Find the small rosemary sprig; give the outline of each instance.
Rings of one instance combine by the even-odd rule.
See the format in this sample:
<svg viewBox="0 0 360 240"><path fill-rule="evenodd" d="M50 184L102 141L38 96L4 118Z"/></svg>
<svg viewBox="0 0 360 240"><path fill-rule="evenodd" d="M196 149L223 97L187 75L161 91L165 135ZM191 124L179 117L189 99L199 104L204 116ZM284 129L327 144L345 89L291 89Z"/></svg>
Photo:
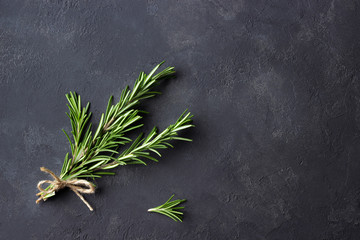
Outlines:
<svg viewBox="0 0 360 240"><path fill-rule="evenodd" d="M141 71L131 91L128 86L123 90L120 99L116 104L112 105L113 97L111 96L108 102L107 108L105 113L101 115L100 121L95 131L92 131L92 126L89 122L91 115L89 111L89 103L82 108L81 97L73 92L65 95L68 101L69 113L66 113L70 119L72 130L71 132L72 138L63 130L70 144L71 154L66 154L60 176L59 175L57 182L62 185L64 181L71 182L75 179L100 177L104 175L113 175L116 173L107 171L120 165L137 164L145 164L144 159L156 161L158 160L150 154L154 153L160 157L162 157L158 150L173 147L168 141L177 140L191 141L191 139L179 137L177 135L179 131L192 127L191 121L192 115L186 111L180 116L176 122L159 133L156 127L145 137L141 133L126 150L119 151L119 147L132 142L132 140L124 135L135 129L139 128L144 125L137 122L143 117L139 114L144 112L136 109L141 100L153 97L160 93L152 90L154 86L158 84L160 80L170 76L175 72L173 67L168 67L155 75L155 73L163 62L155 67L148 75ZM60 186L54 187L51 183L45 190L41 190L39 194L41 199L45 200L55 194L56 189Z"/></svg>
<svg viewBox="0 0 360 240"><path fill-rule="evenodd" d="M186 199L179 199L171 201L170 201L174 196L173 194L165 203L157 207L148 209L148 212L154 212L162 214L169 217L175 221L177 222L178 221L182 222L183 214L183 213L178 210L184 209L184 207L176 207L180 204L186 201Z"/></svg>

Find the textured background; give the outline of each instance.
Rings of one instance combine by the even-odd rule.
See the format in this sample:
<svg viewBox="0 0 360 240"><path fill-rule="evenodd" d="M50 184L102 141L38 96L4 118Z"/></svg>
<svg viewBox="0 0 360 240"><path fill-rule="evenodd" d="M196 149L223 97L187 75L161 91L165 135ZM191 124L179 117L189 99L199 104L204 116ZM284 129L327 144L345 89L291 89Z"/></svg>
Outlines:
<svg viewBox="0 0 360 240"><path fill-rule="evenodd" d="M360 6L357 0L317 1L273 1L263 0L225 1L221 0L143 1L59 1L28 1L0 0L0 227L1 239L285 239L360 239L360 89L359 72ZM186 107L195 114L195 128L183 134L194 139L193 143L175 142L175 149L164 151L162 161L144 166L118 167L116 176L97 180L98 189L95 195L85 197L96 209L91 213L71 191L63 191L45 203L35 205L36 183L49 177L38 169L43 165L58 173L69 147L61 128L69 130L65 94L73 89L91 103L95 123L104 110L109 96L113 95L117 98L125 85L132 84L140 71L148 71L163 59L178 70L177 78L160 85L163 95L145 103L142 108L150 112L144 119L146 133L154 124L162 129L174 121ZM184 223L176 223L164 216L146 213L147 209L164 202L172 193L187 200Z"/></svg>

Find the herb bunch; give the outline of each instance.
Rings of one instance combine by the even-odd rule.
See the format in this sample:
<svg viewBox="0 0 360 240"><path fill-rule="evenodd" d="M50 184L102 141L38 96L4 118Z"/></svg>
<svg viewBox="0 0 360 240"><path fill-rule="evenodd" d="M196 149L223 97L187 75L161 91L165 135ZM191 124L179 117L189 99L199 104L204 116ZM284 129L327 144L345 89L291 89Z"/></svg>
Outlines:
<svg viewBox="0 0 360 240"><path fill-rule="evenodd" d="M147 136L140 134L134 141L125 135L127 133L143 126L139 121L142 117L143 111L136 109L141 100L156 96L160 92L153 91L153 87L157 85L161 79L167 78L175 72L173 67L168 67L156 74L155 73L163 62L155 67L148 75L141 71L131 91L128 85L122 92L120 100L114 105L112 95L107 104L106 112L102 114L97 128L93 131L92 125L89 121L91 117L91 113L89 110L90 104L88 103L83 108L80 95L73 92L66 94L69 112L67 114L71 123L71 135L63 130L70 144L71 154L66 154L59 179L65 181L69 181L73 179L92 178L101 177L105 175L115 175L110 170L120 165L139 164L146 164L145 160L159 161L153 155L161 156L159 150L174 146L168 142L175 140L192 141L190 139L177 136L179 131L192 127L191 121L192 115L186 111L173 123L160 133L155 126ZM51 183L44 192L39 194L44 200L56 194L50 190L54 187ZM124 145L129 145L126 149L121 151L120 147Z"/></svg>

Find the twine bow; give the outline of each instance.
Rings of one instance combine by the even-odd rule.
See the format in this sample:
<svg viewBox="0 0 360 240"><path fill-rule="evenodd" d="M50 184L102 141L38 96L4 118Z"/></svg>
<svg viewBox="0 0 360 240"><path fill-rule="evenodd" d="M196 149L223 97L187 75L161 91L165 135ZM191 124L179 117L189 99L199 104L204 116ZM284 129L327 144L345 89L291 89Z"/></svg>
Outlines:
<svg viewBox="0 0 360 240"><path fill-rule="evenodd" d="M44 167L41 167L40 170L49 174L55 179L53 180L43 180L38 182L37 188L38 188L40 192L35 195L40 196L36 201L38 204L41 200L46 201L46 200L45 196L50 193L55 192L66 187L70 188L84 203L90 210L91 211L93 211L93 209L90 205L84 198L81 194L91 194L95 193L95 189L94 185L90 182L85 180L74 179L68 180L63 180L61 179L57 176L50 170ZM42 185L46 183L50 184L53 186L47 190L42 188Z"/></svg>

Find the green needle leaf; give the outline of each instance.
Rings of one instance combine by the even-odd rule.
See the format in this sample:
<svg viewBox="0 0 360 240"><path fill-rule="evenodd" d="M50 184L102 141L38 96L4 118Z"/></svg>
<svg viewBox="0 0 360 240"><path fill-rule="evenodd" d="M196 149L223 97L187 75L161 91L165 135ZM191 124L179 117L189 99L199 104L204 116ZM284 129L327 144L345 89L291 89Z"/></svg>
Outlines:
<svg viewBox="0 0 360 240"><path fill-rule="evenodd" d="M177 222L178 221L182 222L183 214L183 213L179 211L174 211L177 210L184 209L184 207L175 207L178 205L188 200L184 199L180 199L172 201L170 201L174 196L173 194L165 203L157 207L148 209L148 212L155 212L169 217L175 221Z"/></svg>

